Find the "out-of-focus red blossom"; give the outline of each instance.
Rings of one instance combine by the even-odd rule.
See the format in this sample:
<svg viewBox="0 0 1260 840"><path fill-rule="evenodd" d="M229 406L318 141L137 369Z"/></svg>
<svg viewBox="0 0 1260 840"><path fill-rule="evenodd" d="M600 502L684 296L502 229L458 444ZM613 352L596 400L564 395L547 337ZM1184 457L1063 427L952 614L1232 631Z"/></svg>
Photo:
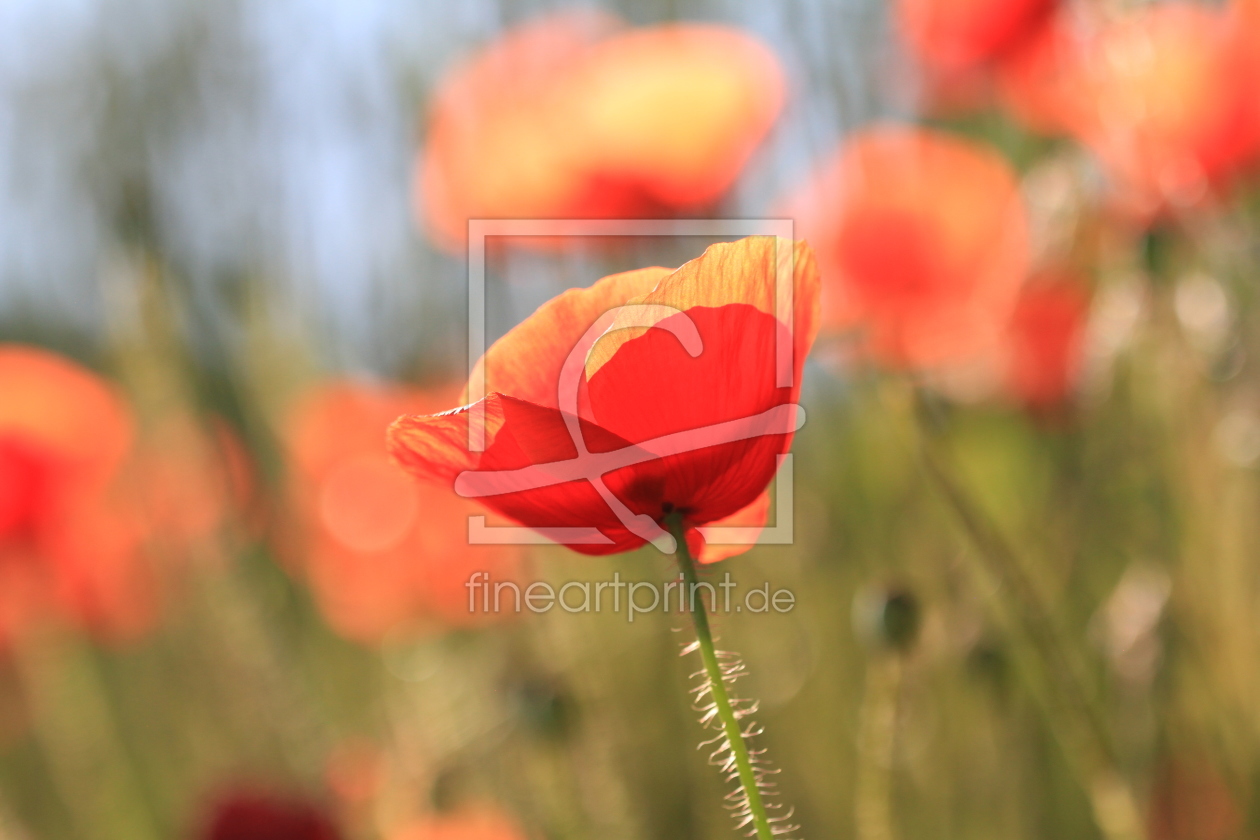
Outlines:
<svg viewBox="0 0 1260 840"><path fill-rule="evenodd" d="M221 468L221 455L190 418L166 418L154 424L153 432L138 440L131 407L100 377L64 358L33 347L0 344L0 556L0 645L41 615L56 615L109 640L124 641L151 629L160 611L162 580L152 561L180 553L210 536L226 515L233 494Z"/></svg>
<svg viewBox="0 0 1260 840"><path fill-rule="evenodd" d="M693 549L704 563L721 556L705 546L697 528L746 514L765 519L765 490L777 468L776 457L790 447L802 366L818 328L818 277L812 252L806 244L756 237L714 246L679 269L647 268L606 277L588 288L573 289L550 301L493 345L481 361L488 395L478 403L485 412L485 452L468 451L470 409L401 418L389 429L390 447L398 461L419 477L459 488L461 481L491 485L486 505L531 528L597 528L602 542L568 545L581 553L606 554L630 550L646 543L585 478L520 489L489 473L522 469L536 476L565 463L592 463L600 453L629 452L632 444L644 444L648 459L613 468L602 477L609 492L633 514L659 526L671 511L681 512ZM571 372L580 397L576 409L561 403L562 367L589 329L614 309L617 319ZM793 255L794 325L776 318L776 267L789 254ZM618 328L634 318L623 304L657 305L650 328ZM778 386L776 346L792 347L791 385ZM754 418L744 439L721 440L717 424L742 422ZM579 424L592 459L581 460L566 423ZM675 433L689 442L672 451L661 439Z"/></svg>
<svg viewBox="0 0 1260 840"><path fill-rule="evenodd" d="M896 20L903 39L917 57L932 70L949 74L972 70L1003 58L1022 47L1058 5L1058 0L897 0Z"/></svg>
<svg viewBox="0 0 1260 840"><path fill-rule="evenodd" d="M1243 813L1221 774L1208 760L1190 758L1179 758L1165 761L1159 771L1151 792L1148 820L1150 840L1227 840L1238 837L1244 821Z"/></svg>
<svg viewBox="0 0 1260 840"><path fill-rule="evenodd" d="M1236 47L1242 51L1250 69L1254 69L1260 61L1260 0L1234 0L1229 6L1230 28L1237 41Z"/></svg>
<svg viewBox="0 0 1260 840"><path fill-rule="evenodd" d="M1069 276L1043 274L1031 280L1022 289L1008 325L1006 381L1009 392L1018 400L1033 409L1048 409L1060 404L1070 395L1080 371L1089 295L1081 283Z"/></svg>
<svg viewBox="0 0 1260 840"><path fill-rule="evenodd" d="M409 824L388 835L390 840L524 840L525 835L513 821L504 815L491 811L474 811L465 813L437 816Z"/></svg>
<svg viewBox="0 0 1260 840"><path fill-rule="evenodd" d="M203 824L194 835L195 840L341 840L343 835L334 821L322 808L311 802L254 791L236 791L223 796L211 809Z"/></svg>
<svg viewBox="0 0 1260 840"><path fill-rule="evenodd" d="M325 766L325 775L328 788L344 804L351 807L363 805L371 801L380 786L384 768L384 761L381 749L369 741L357 739L343 742L331 751Z"/></svg>
<svg viewBox="0 0 1260 840"><path fill-rule="evenodd" d="M98 376L54 354L31 347L0 344L0 518L0 645L37 617L50 611L108 637L130 637L149 626L154 612L152 582L138 556L143 524L136 511L121 504L110 491L133 443L134 425L131 411L119 395Z"/></svg>
<svg viewBox="0 0 1260 840"><path fill-rule="evenodd" d="M742 31L714 25L678 24L624 30L614 18L590 12L567 12L542 18L511 31L452 70L436 93L415 183L417 207L438 243L457 250L464 244L468 218L623 218L698 210L712 203L729 188L781 110L784 84L778 61L766 47Z"/></svg>
<svg viewBox="0 0 1260 840"><path fill-rule="evenodd" d="M290 548L312 585L319 606L332 627L345 636L365 642L378 642L393 631L430 623L461 626L488 620L484 611L469 612L466 583L474 571L485 571L498 581L511 580L518 572L519 550L510 546L469 545L467 518L484 510L439 488L417 484L391 460L385 448L384 429L401 414L442 410L458 400L458 388L427 390L341 381L318 385L299 399L290 413L283 431L291 466L291 498L296 541Z"/></svg>
<svg viewBox="0 0 1260 840"><path fill-rule="evenodd" d="M1074 16L1062 13L1052 16L1030 36L1020 49L1005 58L996 68L997 91L1004 107L1021 123L1032 131L1047 135L1065 134L1082 122L1083 114L1089 106L1082 96L1078 86L1078 63L1083 46L1080 27Z"/></svg>
<svg viewBox="0 0 1260 840"><path fill-rule="evenodd" d="M126 478L142 503L149 533L169 549L182 550L206 540L221 526L229 515L246 513L253 505L253 477L248 455L239 439L225 423L216 420L206 427L190 414L173 414L163 418L146 431L129 466Z"/></svg>
<svg viewBox="0 0 1260 840"><path fill-rule="evenodd" d="M796 203L795 210L806 238L817 250L823 282L823 321L834 328L861 328L867 352L885 363L907 366L931 366L961 360L996 346L1029 261L1027 218L1012 169L998 154L978 144L932 130L895 125L867 128L849 137L834 162Z"/></svg>
<svg viewBox="0 0 1260 840"><path fill-rule="evenodd" d="M1150 214L1163 206L1192 204L1254 162L1260 152L1260 58L1253 35L1247 31L1260 17L1243 4L1232 10L1196 4L1174 2L1138 7L1108 25L1078 51L1075 92L1088 107L1074 117L1073 131L1099 158L1134 212Z"/></svg>

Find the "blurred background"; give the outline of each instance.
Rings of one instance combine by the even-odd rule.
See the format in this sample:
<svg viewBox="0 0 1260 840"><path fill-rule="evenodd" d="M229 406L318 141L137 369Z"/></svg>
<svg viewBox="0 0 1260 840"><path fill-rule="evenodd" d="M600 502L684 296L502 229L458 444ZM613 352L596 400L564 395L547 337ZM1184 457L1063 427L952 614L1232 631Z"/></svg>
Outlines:
<svg viewBox="0 0 1260 840"><path fill-rule="evenodd" d="M795 441L794 544L757 547L706 572L796 593L793 611L714 619L722 646L742 653L783 798L805 838L1135 838L1205 840L1260 837L1260 516L1260 182L1260 4L1106 0L805 0L789 4L694 0L584 5L495 0L442 4L403 0L1 0L0 5L0 840L548 840L730 837L734 830L688 694L694 662L677 655L692 633L682 615L569 614L468 615L464 583L475 569L501 580L672 580L676 570L654 549L597 559L554 546L467 546L467 501L409 480L387 459L383 430L397 415L455 408L467 373L468 218L789 218L819 256L824 324L804 377L808 422ZM486 324L492 341L561 291L631 267L681 265L713 241L699 236L490 241Z"/></svg>

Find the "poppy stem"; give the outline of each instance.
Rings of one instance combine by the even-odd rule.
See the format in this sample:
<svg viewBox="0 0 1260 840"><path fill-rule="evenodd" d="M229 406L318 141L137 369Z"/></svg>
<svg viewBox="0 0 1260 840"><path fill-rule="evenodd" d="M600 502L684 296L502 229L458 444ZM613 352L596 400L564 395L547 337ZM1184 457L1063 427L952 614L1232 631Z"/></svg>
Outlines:
<svg viewBox="0 0 1260 840"><path fill-rule="evenodd" d="M683 576L691 607L688 611L692 618L710 695L741 786L746 807L746 814L754 828L757 840L773 840L773 831L743 731L727 688L727 674L718 658L703 597L697 598L698 580L695 564L688 548L681 516L677 513L670 513L666 519L667 528L676 540L677 547L675 556Z"/></svg>

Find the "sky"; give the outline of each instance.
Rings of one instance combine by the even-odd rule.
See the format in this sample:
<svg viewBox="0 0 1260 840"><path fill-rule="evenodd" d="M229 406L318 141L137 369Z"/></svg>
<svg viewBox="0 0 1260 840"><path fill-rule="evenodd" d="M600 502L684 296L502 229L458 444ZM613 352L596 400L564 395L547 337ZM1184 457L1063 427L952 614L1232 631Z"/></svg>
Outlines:
<svg viewBox="0 0 1260 840"><path fill-rule="evenodd" d="M224 292L243 279L265 277L276 327L317 332L329 367L384 371L397 368L423 344L416 324L439 322L462 304L463 265L428 248L412 217L409 176L423 126L424 98L450 62L513 22L556 4L483 0L447 4L415 0L5 0L0 3L0 323L6 315L102 336L109 313L101 281L136 230L141 229L188 285L200 321L231 332L232 304ZM845 127L876 112L868 71L881 57L868 34L882 26L875 0L818 0L789 4L694 1L629 5L625 15L638 24L673 16L738 23L757 33L780 53L794 82L792 104L730 204L737 215L761 215L833 145Z"/></svg>

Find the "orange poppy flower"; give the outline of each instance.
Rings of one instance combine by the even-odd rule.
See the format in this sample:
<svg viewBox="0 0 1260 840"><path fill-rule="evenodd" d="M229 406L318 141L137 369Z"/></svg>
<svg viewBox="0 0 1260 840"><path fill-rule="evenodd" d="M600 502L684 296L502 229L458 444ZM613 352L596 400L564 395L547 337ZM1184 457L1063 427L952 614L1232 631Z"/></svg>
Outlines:
<svg viewBox="0 0 1260 840"><path fill-rule="evenodd" d="M469 218L604 218L647 217L698 209L712 203L729 188L781 110L784 83L778 62L765 46L740 31L720 26L679 24L624 30L608 16L573 12L550 16L517 28L451 71L435 96L415 183L417 208L440 245L457 250L463 246Z"/></svg>
<svg viewBox="0 0 1260 840"><path fill-rule="evenodd" d="M390 840L523 840L524 834L514 822L505 816L492 811L472 811L463 813L433 817L406 825L390 835Z"/></svg>
<svg viewBox="0 0 1260 840"><path fill-rule="evenodd" d="M1135 9L1105 29L1084 54L1077 89L1089 106L1074 131L1096 154L1132 203L1154 209L1167 202L1185 205L1194 201L1256 159L1260 149L1260 104L1253 70L1259 66L1245 36L1245 8L1233 17L1224 10L1190 3L1166 3Z"/></svg>
<svg viewBox="0 0 1260 840"><path fill-rule="evenodd" d="M817 249L824 283L824 319L837 328L861 326L867 351L886 363L911 366L930 366L962 359L996 345L1029 261L1027 222L1013 171L1000 156L981 145L938 132L906 126L886 125L857 132L842 147L835 162L798 203L802 231Z"/></svg>
<svg viewBox="0 0 1260 840"><path fill-rule="evenodd" d="M467 517L482 510L437 488L418 485L391 461L385 449L384 428L401 413L435 411L457 401L458 390L425 391L397 386L374 387L350 382L335 382L315 387L297 402L283 431L290 458L292 511L301 543L292 547L312 585L319 606L332 627L347 637L367 642L379 641L392 631L431 621L459 625L484 620L484 613L470 611L466 583L474 572L482 570L501 582L515 575L518 552L509 546L469 546Z"/></svg>
<svg viewBox="0 0 1260 840"><path fill-rule="evenodd" d="M152 621L154 603L151 580L138 555L143 533L142 521L135 510L117 499L112 486L131 449L134 430L130 409L112 388L94 374L54 354L31 347L0 344L0 480L0 642L20 631L27 622L48 611L110 637L135 635Z"/></svg>
<svg viewBox="0 0 1260 840"><path fill-rule="evenodd" d="M1023 404L1036 409L1050 408L1064 401L1070 394L1080 370L1085 326L1089 302L1088 294L1079 282L1069 277L1043 276L1031 281L1022 289L1009 323L1006 379L1009 392Z"/></svg>
<svg viewBox="0 0 1260 840"><path fill-rule="evenodd" d="M796 404L802 365L817 331L818 278L812 254L805 244L756 237L714 246L677 270L647 268L606 277L587 289L573 289L548 302L491 347L479 364L488 395L468 407L438 415L401 417L389 431L390 449L399 462L419 477L435 480L583 553L606 554L630 550L649 542L670 549L674 540L660 526L670 512L680 512L698 553L703 549L697 527L720 522L755 504L764 514L763 494L802 417ZM778 305L786 306L789 280L776 284L776 269L793 257L792 310L776 314ZM470 418L484 415L484 451L469 451Z"/></svg>
<svg viewBox="0 0 1260 840"><path fill-rule="evenodd" d="M1050 16L1059 0L898 0L895 13L899 30L905 42L926 65L938 71L953 72L969 70L1001 58L1020 46Z"/></svg>

